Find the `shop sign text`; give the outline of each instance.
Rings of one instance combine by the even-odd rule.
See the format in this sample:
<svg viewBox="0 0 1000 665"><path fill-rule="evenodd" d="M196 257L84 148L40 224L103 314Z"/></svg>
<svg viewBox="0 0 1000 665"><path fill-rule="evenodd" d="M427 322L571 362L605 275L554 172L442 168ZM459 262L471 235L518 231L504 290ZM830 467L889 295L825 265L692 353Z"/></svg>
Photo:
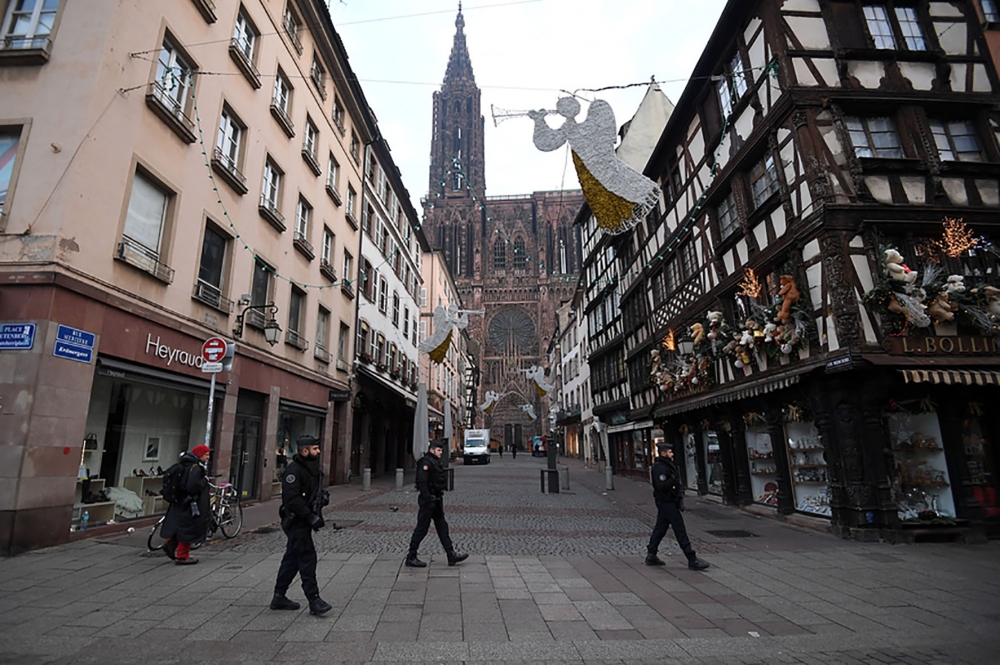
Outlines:
<svg viewBox="0 0 1000 665"><path fill-rule="evenodd" d="M197 368L201 368L203 361L199 351L198 353L192 353L170 347L161 343L159 335L154 341L151 334L147 334L146 355L151 353L157 357L166 361L168 367L175 363Z"/></svg>
<svg viewBox="0 0 1000 665"><path fill-rule="evenodd" d="M885 345L888 352L898 354L994 354L998 352L997 342L993 339L985 337L967 336L946 336L904 337L892 337L887 339Z"/></svg>

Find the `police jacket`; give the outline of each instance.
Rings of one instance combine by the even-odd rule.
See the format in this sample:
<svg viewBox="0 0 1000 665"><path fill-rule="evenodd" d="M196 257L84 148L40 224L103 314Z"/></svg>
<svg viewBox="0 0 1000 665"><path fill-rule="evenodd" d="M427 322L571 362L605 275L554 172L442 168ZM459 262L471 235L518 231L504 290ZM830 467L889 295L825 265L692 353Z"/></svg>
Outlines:
<svg viewBox="0 0 1000 665"><path fill-rule="evenodd" d="M674 461L664 456L659 456L651 469L651 480L655 500L659 501L676 502L683 491L678 470Z"/></svg>
<svg viewBox="0 0 1000 665"><path fill-rule="evenodd" d="M419 492L419 497L423 499L434 497L441 498L446 487L445 470L439 458L428 452L418 462L416 472L416 486Z"/></svg>
<svg viewBox="0 0 1000 665"><path fill-rule="evenodd" d="M284 471L282 479L282 499L281 514L293 516L296 524L307 524L312 513L315 498L320 486L322 476L319 466L319 459L313 460L307 460L297 453Z"/></svg>

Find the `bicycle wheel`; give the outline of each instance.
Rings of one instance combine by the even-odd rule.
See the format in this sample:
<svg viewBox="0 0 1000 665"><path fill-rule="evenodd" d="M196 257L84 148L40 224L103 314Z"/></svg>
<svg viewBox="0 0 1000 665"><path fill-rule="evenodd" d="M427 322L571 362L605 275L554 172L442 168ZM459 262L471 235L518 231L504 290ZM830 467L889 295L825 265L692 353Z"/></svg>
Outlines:
<svg viewBox="0 0 1000 665"><path fill-rule="evenodd" d="M163 549L165 541L159 536L159 530L165 518L162 518L154 524L150 531L147 541L147 548L150 552Z"/></svg>
<svg viewBox="0 0 1000 665"><path fill-rule="evenodd" d="M234 505L228 505L224 507L219 522L220 529L226 539L230 539L239 534L243 524L243 513L241 505L238 503Z"/></svg>

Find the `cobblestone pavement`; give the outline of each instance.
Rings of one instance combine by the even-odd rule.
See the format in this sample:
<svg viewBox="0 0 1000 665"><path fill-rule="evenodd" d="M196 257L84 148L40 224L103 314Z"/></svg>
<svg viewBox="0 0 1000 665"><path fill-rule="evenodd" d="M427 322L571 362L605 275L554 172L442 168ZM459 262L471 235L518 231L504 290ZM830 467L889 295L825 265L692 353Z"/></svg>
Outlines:
<svg viewBox="0 0 1000 665"><path fill-rule="evenodd" d="M614 491L603 492L604 476L570 459L571 490L555 496L539 492L540 459L503 457L484 467L455 467L456 490L446 496L446 511L457 546L473 555L460 566L449 568L432 529L420 550L428 569L408 569L401 565L416 512L415 493L395 490L379 481L371 492L339 487L326 518L349 526L318 533L319 577L324 596L335 608L323 617L266 609L285 538L270 526L201 548L198 566L175 567L160 555L145 554L141 534L90 539L0 561L0 663L336 662L721 663L1000 663L1000 548L995 544L898 546L841 541L823 533L765 519L702 499L690 499L686 518L698 551L713 565L705 574L687 570L669 533L661 551L668 564L660 569L641 564L654 511L647 484L616 477ZM271 502L247 509L263 525L277 507Z"/></svg>

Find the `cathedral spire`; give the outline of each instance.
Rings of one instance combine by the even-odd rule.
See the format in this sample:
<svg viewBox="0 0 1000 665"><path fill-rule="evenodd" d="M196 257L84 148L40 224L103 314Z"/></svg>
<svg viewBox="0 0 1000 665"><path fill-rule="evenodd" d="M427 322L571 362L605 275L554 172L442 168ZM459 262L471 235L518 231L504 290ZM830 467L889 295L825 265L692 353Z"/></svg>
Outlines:
<svg viewBox="0 0 1000 665"><path fill-rule="evenodd" d="M474 82L474 77L471 62L467 48L464 32L465 21L462 12L461 2L459 2L458 13L455 22L456 30L454 41L447 68L444 81L444 85L461 80Z"/></svg>

